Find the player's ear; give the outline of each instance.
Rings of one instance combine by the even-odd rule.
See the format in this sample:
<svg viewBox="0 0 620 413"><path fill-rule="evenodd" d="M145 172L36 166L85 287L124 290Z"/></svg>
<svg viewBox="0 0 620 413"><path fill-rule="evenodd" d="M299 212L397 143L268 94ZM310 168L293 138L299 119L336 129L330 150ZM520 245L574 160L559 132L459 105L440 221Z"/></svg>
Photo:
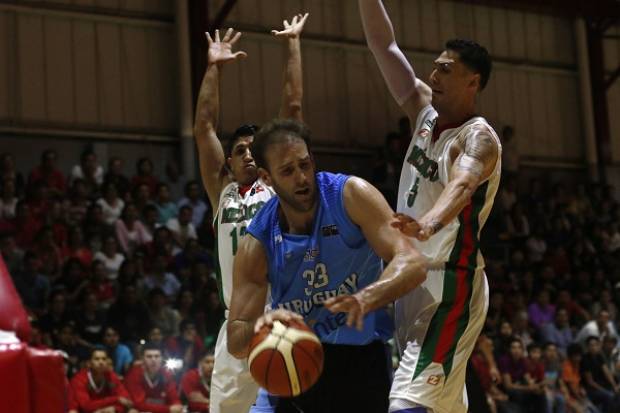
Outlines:
<svg viewBox="0 0 620 413"><path fill-rule="evenodd" d="M232 162L232 157L227 157L226 160L226 166L229 171L232 171L232 166L231 168Z"/></svg>
<svg viewBox="0 0 620 413"><path fill-rule="evenodd" d="M473 88L476 91L480 91L480 83L481 77L479 73L475 73L471 78L469 83L469 87Z"/></svg>
<svg viewBox="0 0 620 413"><path fill-rule="evenodd" d="M265 184L269 186L273 186L271 177L267 169L260 167L258 169L258 174L260 178Z"/></svg>

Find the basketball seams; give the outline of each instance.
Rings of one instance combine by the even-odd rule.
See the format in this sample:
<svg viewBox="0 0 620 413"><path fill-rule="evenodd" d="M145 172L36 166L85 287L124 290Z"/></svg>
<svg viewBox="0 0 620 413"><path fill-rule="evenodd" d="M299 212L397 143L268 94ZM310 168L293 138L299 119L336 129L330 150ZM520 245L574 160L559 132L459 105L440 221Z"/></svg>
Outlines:
<svg viewBox="0 0 620 413"><path fill-rule="evenodd" d="M302 346L296 346L295 349L300 351L304 353L313 363L315 367L317 372L320 373L322 372L322 367L323 363L316 359L312 353Z"/></svg>

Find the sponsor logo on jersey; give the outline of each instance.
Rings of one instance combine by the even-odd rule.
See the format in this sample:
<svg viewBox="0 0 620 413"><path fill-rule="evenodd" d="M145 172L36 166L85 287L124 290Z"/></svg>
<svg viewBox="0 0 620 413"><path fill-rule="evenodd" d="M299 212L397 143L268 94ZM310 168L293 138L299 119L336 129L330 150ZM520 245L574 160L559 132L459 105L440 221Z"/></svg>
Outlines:
<svg viewBox="0 0 620 413"><path fill-rule="evenodd" d="M423 149L416 145L414 145L412 149L411 153L407 159L407 162L414 166L418 170L419 174L433 182L437 181L439 177L438 170L438 163L434 160L427 157Z"/></svg>
<svg viewBox="0 0 620 413"><path fill-rule="evenodd" d="M335 235L339 235L339 231L336 225L327 225L329 226L324 226L321 228L321 232L324 237L334 236Z"/></svg>
<svg viewBox="0 0 620 413"><path fill-rule="evenodd" d="M249 205L242 204L237 207L228 207L223 210L221 223L238 223L250 220L255 216L260 209L265 203L264 201L260 201Z"/></svg>
<svg viewBox="0 0 620 413"><path fill-rule="evenodd" d="M427 119L425 122L426 125L431 129L433 128L436 122L437 118L433 118L435 119Z"/></svg>
<svg viewBox="0 0 620 413"><path fill-rule="evenodd" d="M309 315L314 309L323 307L323 304L327 299L341 295L351 295L358 291L358 277L357 273L353 273L348 277L346 278L342 284L336 288L329 290L325 290L317 292L310 296L304 299L296 299L286 302L277 304L280 307L295 312L305 317Z"/></svg>
<svg viewBox="0 0 620 413"><path fill-rule="evenodd" d="M257 185L253 188L252 189L250 193L250 196L254 196L256 194L264 191L264 189L261 185Z"/></svg>
<svg viewBox="0 0 620 413"><path fill-rule="evenodd" d="M443 377L443 375L430 375L427 380L427 384L434 386L438 385L441 381Z"/></svg>
<svg viewBox="0 0 620 413"><path fill-rule="evenodd" d="M313 248L307 250L304 255L304 262L314 261L315 258L318 257L319 253L319 249L317 248Z"/></svg>

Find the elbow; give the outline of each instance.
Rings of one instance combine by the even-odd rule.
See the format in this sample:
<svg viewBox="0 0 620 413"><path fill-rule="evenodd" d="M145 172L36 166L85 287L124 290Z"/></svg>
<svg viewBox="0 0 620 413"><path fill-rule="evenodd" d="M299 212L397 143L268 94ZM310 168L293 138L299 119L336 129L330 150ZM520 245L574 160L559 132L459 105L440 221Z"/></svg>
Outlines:
<svg viewBox="0 0 620 413"><path fill-rule="evenodd" d="M236 333L234 329L229 322L227 329L227 334L228 338L227 343L227 349L230 354L237 359L245 359L248 354L248 349L246 345L245 349L238 341Z"/></svg>

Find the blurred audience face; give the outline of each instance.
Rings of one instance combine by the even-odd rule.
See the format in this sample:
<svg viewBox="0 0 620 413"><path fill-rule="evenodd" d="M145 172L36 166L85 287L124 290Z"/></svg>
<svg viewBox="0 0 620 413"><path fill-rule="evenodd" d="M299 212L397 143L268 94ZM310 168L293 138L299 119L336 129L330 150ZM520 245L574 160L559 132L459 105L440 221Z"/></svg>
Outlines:
<svg viewBox="0 0 620 413"><path fill-rule="evenodd" d="M158 373L162 366L162 355L160 350L149 349L144 351L143 356L143 363L145 368L149 375L153 376Z"/></svg>
<svg viewBox="0 0 620 413"><path fill-rule="evenodd" d="M500 335L503 337L509 337L511 336L513 331L512 329L512 325L507 321L503 321L500 326Z"/></svg>
<svg viewBox="0 0 620 413"><path fill-rule="evenodd" d="M535 362L541 360L542 356L542 350L538 347L532 347L529 352L528 354L530 359Z"/></svg>
<svg viewBox="0 0 620 413"><path fill-rule="evenodd" d="M511 357L515 360L521 359L523 356L523 347L521 342L516 340L511 342L510 347L510 353Z"/></svg>
<svg viewBox="0 0 620 413"><path fill-rule="evenodd" d="M196 183L192 183L190 184L189 184L187 189L186 196L191 200L195 202L199 198L200 194L200 190L198 184Z"/></svg>
<svg viewBox="0 0 620 413"><path fill-rule="evenodd" d="M157 198L158 202L162 204L170 202L170 191L167 185L160 185L158 189L157 196Z"/></svg>
<svg viewBox="0 0 620 413"><path fill-rule="evenodd" d="M109 170L110 174L118 176L118 175L122 175L123 167L123 163L122 159L118 158L112 158L109 164Z"/></svg>
<svg viewBox="0 0 620 413"><path fill-rule="evenodd" d="M95 294L91 292L92 293L87 293L84 298L83 305L85 313L86 312L95 312L97 308L98 303L97 298Z"/></svg>
<svg viewBox="0 0 620 413"><path fill-rule="evenodd" d="M181 225L187 225L191 222L192 218L192 209L183 207L180 211L179 214L179 221Z"/></svg>
<svg viewBox="0 0 620 413"><path fill-rule="evenodd" d="M193 342L197 336L197 332L196 325L192 323L186 323L182 332L182 335L185 340L189 342Z"/></svg>
<svg viewBox="0 0 620 413"><path fill-rule="evenodd" d="M42 169L43 169L47 172L49 172L55 169L55 164L57 159L57 155L55 151L51 150L46 150L43 155L42 158L42 165L41 163Z"/></svg>
<svg viewBox="0 0 620 413"><path fill-rule="evenodd" d="M149 341L151 341L155 343L161 343L163 340L163 335L161 331L158 327L153 327L149 332L148 337Z"/></svg>
<svg viewBox="0 0 620 413"><path fill-rule="evenodd" d="M119 343L119 335L117 331L113 328L110 327L106 328L104 333L103 340L104 345L111 348L116 348L116 347Z"/></svg>
<svg viewBox="0 0 620 413"><path fill-rule="evenodd" d="M148 158L144 158L139 161L138 166L138 174L141 175L148 175L152 174L153 166L151 162Z"/></svg>
<svg viewBox="0 0 620 413"><path fill-rule="evenodd" d="M63 314L66 308L66 298L64 294L57 294L53 297L50 308L52 312L56 314Z"/></svg>
<svg viewBox="0 0 620 413"><path fill-rule="evenodd" d="M83 157L81 161L81 166L83 171L85 175L93 175L95 172L97 168L97 159L95 154L93 153L89 153L84 156Z"/></svg>
<svg viewBox="0 0 620 413"><path fill-rule="evenodd" d="M601 310L598 314L597 319L597 324L599 328L599 329L604 330L606 331L610 318L609 312L605 310Z"/></svg>
<svg viewBox="0 0 620 413"><path fill-rule="evenodd" d="M587 345L587 349L588 353L594 355L600 353L601 349L601 345L599 339L595 338L593 338L588 340Z"/></svg>
<svg viewBox="0 0 620 413"><path fill-rule="evenodd" d="M603 349L602 349L605 354L611 355L614 351L617 346L617 339L613 336L605 336L604 340L603 341Z"/></svg>
<svg viewBox="0 0 620 413"><path fill-rule="evenodd" d="M91 355L89 362L89 366L92 371L100 374L104 373L107 369L107 363L108 357L105 351L101 350L94 350Z"/></svg>
<svg viewBox="0 0 620 413"><path fill-rule="evenodd" d="M562 308L561 308L557 310L555 318L556 322L556 325L561 328L567 327L569 323L569 319L567 310Z"/></svg>
<svg viewBox="0 0 620 413"><path fill-rule="evenodd" d="M557 345L551 343L546 345L544 352L544 357L546 361L550 362L554 362L559 360L557 349Z"/></svg>
<svg viewBox="0 0 620 413"><path fill-rule="evenodd" d="M118 245L116 240L114 236L110 236L105 239L103 246L103 250L104 254L109 257L113 257L117 254L118 250Z"/></svg>
<svg viewBox="0 0 620 413"><path fill-rule="evenodd" d="M206 355L201 359L200 364L202 375L206 380L210 379L213 371L214 365L214 356L212 355Z"/></svg>

